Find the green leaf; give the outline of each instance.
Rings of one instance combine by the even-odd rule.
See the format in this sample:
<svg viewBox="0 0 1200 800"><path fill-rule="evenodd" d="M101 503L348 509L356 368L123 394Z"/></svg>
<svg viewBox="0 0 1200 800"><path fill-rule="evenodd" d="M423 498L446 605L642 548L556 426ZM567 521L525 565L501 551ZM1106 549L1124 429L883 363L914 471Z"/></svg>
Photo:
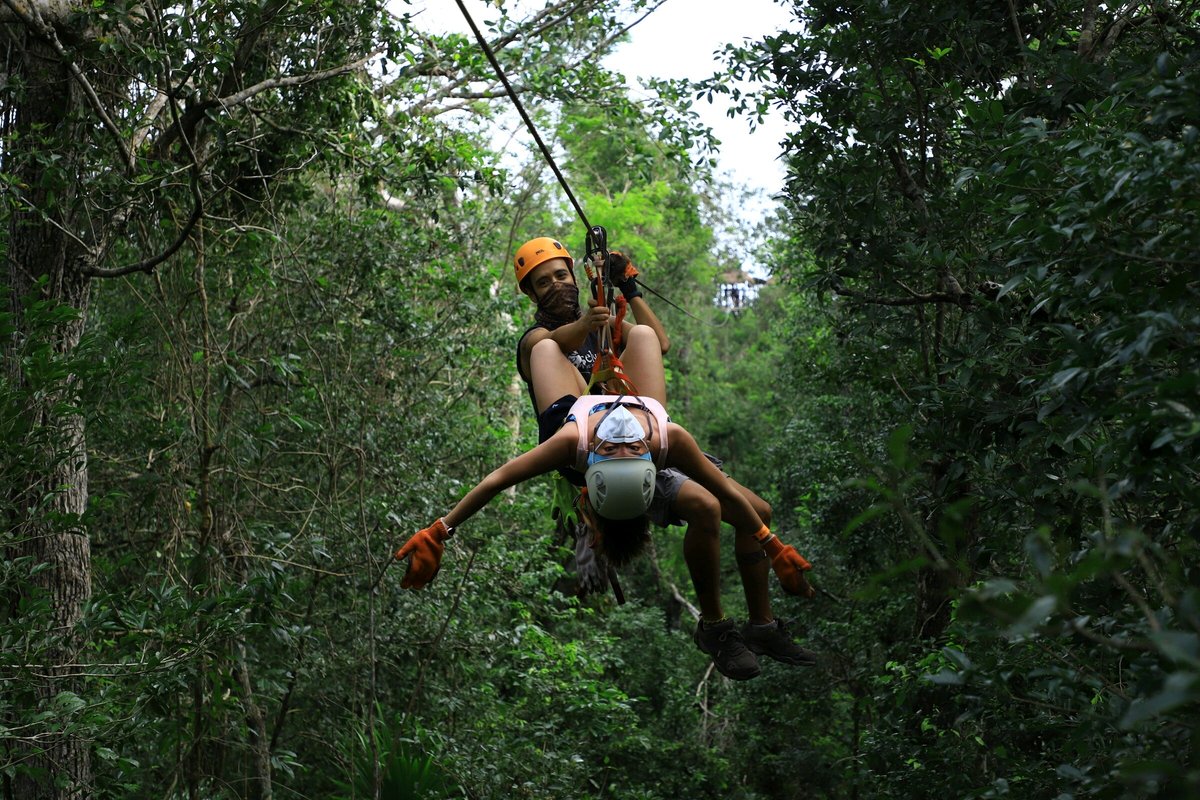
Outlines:
<svg viewBox="0 0 1200 800"><path fill-rule="evenodd" d="M1179 664L1200 668L1200 636L1194 633L1179 631L1165 630L1151 633L1149 637L1162 653Z"/></svg>
<svg viewBox="0 0 1200 800"><path fill-rule="evenodd" d="M1006 630L1006 635L1011 638L1018 638L1027 635L1045 623L1050 616L1054 613L1058 605L1058 598L1052 595L1046 595L1036 599L1025 611L1019 619Z"/></svg>
<svg viewBox="0 0 1200 800"><path fill-rule="evenodd" d="M1162 716L1200 699L1200 677L1194 672L1176 672L1168 675L1160 692L1149 697L1141 697L1134 700L1120 722L1122 728L1129 729L1139 724Z"/></svg>

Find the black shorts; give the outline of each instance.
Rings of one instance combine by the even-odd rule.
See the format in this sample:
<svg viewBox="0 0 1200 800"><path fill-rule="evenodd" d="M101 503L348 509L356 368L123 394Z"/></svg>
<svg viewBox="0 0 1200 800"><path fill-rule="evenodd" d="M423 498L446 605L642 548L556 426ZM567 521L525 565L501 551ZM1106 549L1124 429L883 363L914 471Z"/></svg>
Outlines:
<svg viewBox="0 0 1200 800"><path fill-rule="evenodd" d="M567 394L555 401L537 417L538 425L539 443L544 442L556 433L564 423L574 402L579 398L575 395Z"/></svg>
<svg viewBox="0 0 1200 800"><path fill-rule="evenodd" d="M576 395L567 394L558 399L545 409L538 417L538 425L539 443L543 443L552 436L562 427L574 403L578 399ZM557 471L571 483L578 487L584 487L586 483L583 473L571 468L562 468Z"/></svg>
<svg viewBox="0 0 1200 800"><path fill-rule="evenodd" d="M684 483L692 478L675 468L658 469L655 494L646 513L650 520L659 527L680 526L684 525L673 506ZM704 452L705 457L720 470L723 465L723 460Z"/></svg>

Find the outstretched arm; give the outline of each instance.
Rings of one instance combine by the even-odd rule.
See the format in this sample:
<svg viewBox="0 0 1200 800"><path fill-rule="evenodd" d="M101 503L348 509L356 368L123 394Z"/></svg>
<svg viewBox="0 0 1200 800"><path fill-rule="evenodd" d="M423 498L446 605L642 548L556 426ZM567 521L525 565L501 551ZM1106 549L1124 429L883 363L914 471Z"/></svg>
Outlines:
<svg viewBox="0 0 1200 800"><path fill-rule="evenodd" d="M573 461L575 447L573 426L561 430L549 439L491 472L466 494L442 520L450 528L457 527L485 506L500 492L519 483L557 468L569 466Z"/></svg>
<svg viewBox="0 0 1200 800"><path fill-rule="evenodd" d="M453 528L461 524L483 507L499 492L520 482L560 466L569 466L574 456L574 428L557 434L531 450L511 460L488 475L467 493L450 513L410 537L395 554L396 560L411 559L401 584L402 588L420 589L433 580L439 570L445 542L451 535Z"/></svg>

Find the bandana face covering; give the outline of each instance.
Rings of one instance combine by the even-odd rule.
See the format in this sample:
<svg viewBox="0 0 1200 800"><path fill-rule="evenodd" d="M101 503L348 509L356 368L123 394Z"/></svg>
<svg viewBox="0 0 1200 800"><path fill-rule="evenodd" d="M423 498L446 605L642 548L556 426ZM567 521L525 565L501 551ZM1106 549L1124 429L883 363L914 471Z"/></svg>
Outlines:
<svg viewBox="0 0 1200 800"><path fill-rule="evenodd" d="M573 322L580 317L580 306L577 286L572 283L557 283L548 288L538 301L538 309L535 316L536 321L551 329Z"/></svg>

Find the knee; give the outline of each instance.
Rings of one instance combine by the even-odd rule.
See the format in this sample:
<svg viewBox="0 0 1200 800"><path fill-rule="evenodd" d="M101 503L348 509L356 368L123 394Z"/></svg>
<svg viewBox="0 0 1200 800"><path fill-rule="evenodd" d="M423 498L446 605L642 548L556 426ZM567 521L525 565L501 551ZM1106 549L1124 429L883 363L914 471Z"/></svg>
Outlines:
<svg viewBox="0 0 1200 800"><path fill-rule="evenodd" d="M534 343L530 351L530 357L531 363L535 360L542 360L555 357L557 355L561 355L561 350L557 342L550 338L544 338Z"/></svg>
<svg viewBox="0 0 1200 800"><path fill-rule="evenodd" d="M571 366L569 362L556 341L550 338L545 338L535 342L530 350L529 361L531 375L544 374L553 374L555 370L563 369L564 365Z"/></svg>
<svg viewBox="0 0 1200 800"><path fill-rule="evenodd" d="M755 509L758 515L766 526L770 527L772 522L773 510L770 504L760 498L755 505Z"/></svg>
<svg viewBox="0 0 1200 800"><path fill-rule="evenodd" d="M636 324L627 333L626 346L648 346L659 347L658 337L654 330L647 325L641 324Z"/></svg>
<svg viewBox="0 0 1200 800"><path fill-rule="evenodd" d="M689 531L694 530L713 533L719 532L721 516L721 508L719 500L711 493L701 487L693 481L688 481L681 490L674 504L676 514L687 524Z"/></svg>

